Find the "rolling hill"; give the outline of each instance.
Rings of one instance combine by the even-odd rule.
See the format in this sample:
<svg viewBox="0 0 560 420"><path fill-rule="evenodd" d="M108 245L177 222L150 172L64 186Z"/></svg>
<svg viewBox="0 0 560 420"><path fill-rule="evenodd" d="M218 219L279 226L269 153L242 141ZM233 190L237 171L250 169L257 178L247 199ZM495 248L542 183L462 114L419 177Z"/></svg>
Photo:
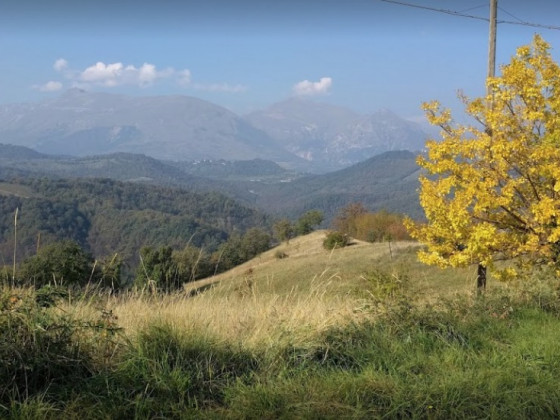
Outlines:
<svg viewBox="0 0 560 420"><path fill-rule="evenodd" d="M422 211L418 201L417 189L419 185L418 180L420 169L416 163L416 155L408 151L397 151L384 153L344 169L323 175L311 175L288 182L269 185L254 185L253 189L258 207L272 214L295 217L311 209L318 209L324 212L327 221L331 219L341 208L352 202L360 202L371 210L385 209L394 212L407 214L414 218L422 217Z"/></svg>
<svg viewBox="0 0 560 420"><path fill-rule="evenodd" d="M252 227L267 227L270 220L261 212L243 205L225 196L215 192L199 193L176 188L165 188L159 186L120 182L107 179L63 179L28 178L0 183L0 257L3 265L12 259L14 251L14 214L18 208L17 237L17 259L21 260L35 253L40 246L56 241L71 239L100 259L117 253L130 267L134 267L141 247L146 246L156 247L166 245L179 250L189 244L213 251L234 232L243 232Z"/></svg>
<svg viewBox="0 0 560 420"><path fill-rule="evenodd" d="M388 273L395 276L402 276L415 296L427 302L435 296L442 297L455 295L459 291L467 293L474 288L472 268L442 270L437 267L426 266L419 262L416 257L419 244L413 241L385 242L372 243L354 240L345 248L328 251L322 245L327 231L319 230L306 235L297 237L285 242L230 270L212 277L184 284L186 295L194 295L207 292L213 297L219 297L282 296L299 297L314 296L318 293L333 297L342 296L363 297L363 292L373 286L368 279L368 273ZM286 256L280 260L276 255L279 250ZM453 275L454 282L448 282L448 275Z"/></svg>
<svg viewBox="0 0 560 420"><path fill-rule="evenodd" d="M148 184L177 187L200 192L216 191L277 216L296 218L308 210L317 209L324 212L327 222L343 207L352 202L361 202L371 210L385 209L415 217L422 217L417 195L419 168L415 161L417 155L408 151L387 152L341 170L321 175L304 175L284 170L273 162L261 160L241 161L221 161L178 162L160 161L143 155L120 153L79 158L36 154L31 149L17 148L17 157L8 158L9 153L3 154L4 150L14 150L12 146L0 144L0 177L6 179L30 176L45 176L61 178L104 178Z"/></svg>

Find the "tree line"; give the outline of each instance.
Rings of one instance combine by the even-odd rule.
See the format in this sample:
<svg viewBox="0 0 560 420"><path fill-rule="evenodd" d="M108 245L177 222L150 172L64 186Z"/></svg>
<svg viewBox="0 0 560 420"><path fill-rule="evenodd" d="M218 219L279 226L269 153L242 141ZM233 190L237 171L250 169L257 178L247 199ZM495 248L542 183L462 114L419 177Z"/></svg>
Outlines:
<svg viewBox="0 0 560 420"><path fill-rule="evenodd" d="M41 287L48 284L82 287L86 285L94 285L115 290L133 287L165 292L177 290L185 283L221 273L253 258L285 238L276 231L273 236L269 224L265 223L245 230L221 231L211 227L205 227L184 216L169 214L162 215L153 209L145 209L141 211L127 210L128 217L116 220L108 218L114 208L100 198L107 199L106 191L94 182L88 181L85 185L86 195L97 193L93 198L72 191L63 193L90 202L100 200L101 211L80 211L78 206L69 206L68 202L48 201L34 198L25 200L19 197L0 197L0 204L7 208L17 206L12 232L8 226L0 232L6 239L4 250L11 245L17 256L18 245L23 243L24 251L10 264L0 265L0 280L5 284ZM107 247L103 254L95 256L88 245L96 235L104 235L109 243L119 244L119 238L132 237L138 239L137 256L135 262L117 249ZM322 212L309 210L294 223L295 229L290 228L289 236L307 234L323 221ZM16 230L22 222L16 223L20 205L35 217L35 223ZM209 243L193 240L195 236L213 238ZM36 228L39 233L36 237L29 236L30 226ZM103 223L116 223L113 228L105 231ZM226 213L228 219L225 223L232 223L236 216ZM145 238L153 238L159 236L158 241L150 243ZM257 214L256 220L267 221L266 217ZM106 185L115 186L115 182L102 180ZM135 207L127 203L121 202L121 206ZM175 208L171 205L168 210L172 212ZM53 186L47 183L47 191ZM146 200L141 205L146 207Z"/></svg>
<svg viewBox="0 0 560 420"><path fill-rule="evenodd" d="M121 256L126 271L138 262L138 250L143 246L158 247L168 245L178 250L190 244L213 252L234 233L243 234L249 229L258 226L268 229L272 220L261 212L244 206L229 198L217 193L196 193L183 190L142 184L121 182L104 179L39 179L25 178L12 180L8 183L16 193L12 195L0 195L0 265L13 263L15 230L14 212L18 209L16 263L36 254L42 247L54 242L64 240L74 241L83 249L101 259L117 253ZM16 196L18 187L23 191Z"/></svg>

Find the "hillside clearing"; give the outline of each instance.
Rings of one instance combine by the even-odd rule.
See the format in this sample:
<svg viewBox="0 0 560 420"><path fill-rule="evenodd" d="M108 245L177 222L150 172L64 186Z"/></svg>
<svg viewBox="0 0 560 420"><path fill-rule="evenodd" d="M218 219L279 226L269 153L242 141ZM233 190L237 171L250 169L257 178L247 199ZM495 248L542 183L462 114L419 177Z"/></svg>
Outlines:
<svg viewBox="0 0 560 420"><path fill-rule="evenodd" d="M15 184L4 182L0 182L0 195L9 196L15 196L23 198L29 198L34 196L32 189L26 186Z"/></svg>
<svg viewBox="0 0 560 420"><path fill-rule="evenodd" d="M372 300L388 298L376 282L380 279L403 284L403 292L411 297L410 301L422 306L446 298L462 295L469 300L474 289L474 272L470 270L442 270L422 265L416 261L417 243L404 241L390 244L355 241L348 247L327 252L321 245L327 231L318 231L290 240L244 264L220 275L186 284L184 291L172 295L157 297L116 298L108 303L119 317L119 324L132 334L155 321L169 323L181 329L196 329L225 340L235 340L251 347L279 340L288 330L292 335L307 334L311 331L319 332L332 326L361 321L363 308L371 305ZM279 259L274 256L278 250L288 254L287 258Z"/></svg>

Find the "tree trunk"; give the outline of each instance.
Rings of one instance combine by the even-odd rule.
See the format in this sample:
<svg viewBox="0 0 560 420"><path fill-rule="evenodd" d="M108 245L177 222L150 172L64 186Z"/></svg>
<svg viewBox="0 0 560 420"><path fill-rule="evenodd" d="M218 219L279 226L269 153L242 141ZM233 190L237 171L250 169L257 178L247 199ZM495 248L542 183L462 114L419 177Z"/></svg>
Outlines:
<svg viewBox="0 0 560 420"><path fill-rule="evenodd" d="M477 291L479 294L484 292L486 287L487 273L487 267L479 263L477 269Z"/></svg>

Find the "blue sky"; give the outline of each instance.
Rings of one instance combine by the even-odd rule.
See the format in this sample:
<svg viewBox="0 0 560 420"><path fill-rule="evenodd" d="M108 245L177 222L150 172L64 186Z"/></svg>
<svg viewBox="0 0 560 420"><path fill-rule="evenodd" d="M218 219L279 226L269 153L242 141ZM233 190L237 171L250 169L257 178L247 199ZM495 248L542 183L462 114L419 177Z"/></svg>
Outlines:
<svg viewBox="0 0 560 420"><path fill-rule="evenodd" d="M366 114L387 107L406 118L419 118L421 101L439 99L443 104L459 109L456 93L460 88L469 96L482 95L487 68L488 22L372 0L181 0L137 1L3 0L0 18L0 104L50 99L74 86L89 90L137 95L182 94L206 99L242 114L294 96L302 96L350 108ZM499 19L524 21L560 26L560 2L556 0L499 0ZM506 63L519 45L529 44L537 31L551 44L555 58L560 61L560 31L502 24L498 28L497 63ZM411 3L487 17L489 12L488 0L407 0Z"/></svg>

